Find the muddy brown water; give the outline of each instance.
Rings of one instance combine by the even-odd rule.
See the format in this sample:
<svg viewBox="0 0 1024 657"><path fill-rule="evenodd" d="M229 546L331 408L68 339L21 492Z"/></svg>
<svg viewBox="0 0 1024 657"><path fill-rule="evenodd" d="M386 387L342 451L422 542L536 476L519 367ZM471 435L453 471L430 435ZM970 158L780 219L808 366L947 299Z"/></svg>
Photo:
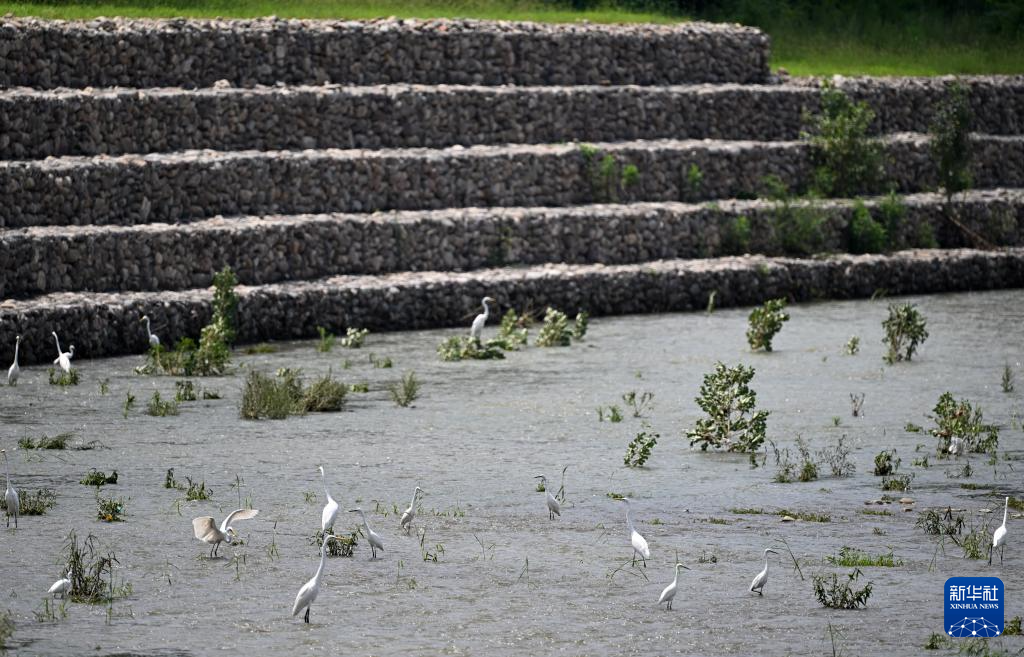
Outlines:
<svg viewBox="0 0 1024 657"><path fill-rule="evenodd" d="M745 347L746 310L597 319L583 343L564 349L529 348L498 362L441 363L434 348L450 331L370 334L363 349L317 353L312 342L282 343L273 355L236 355L234 376L194 381L222 393L223 399L182 404L180 416L156 418L142 412L154 389L173 398L174 378L132 375L141 356L78 362L83 383L65 390L47 384L45 367L24 368L20 386L0 389L3 445L10 451L13 481L21 491L54 488L58 504L44 516L21 518L19 530L0 530L0 612L9 609L16 624L11 654L179 655L242 654L469 655L831 654L830 622L840 650L857 655L914 654L942 624L942 584L950 575L997 574L1007 587L1007 617L1024 613L1020 518L1011 518L1004 566L968 560L950 543L942 551L913 524L922 509L950 505L996 527L1002 494L1022 495L1024 464L1010 459L1022 454L1022 290L912 298L926 315L931 335L911 364L884 365L881 327L886 300L796 305L771 354L752 354ZM682 434L700 417L694 401L703 375L718 360L755 365L759 404L770 411L769 436L785 448L800 434L817 450L847 435L857 469L853 476L791 484L773 483L774 463L753 470L745 457L692 451ZM345 412L257 422L237 418L246 368L302 367L307 379L330 369L347 383L369 382L371 393L352 395ZM110 607L68 603L63 621L36 621L47 587L59 577L62 540L70 530L95 536L121 560L115 576L133 591ZM986 419L1001 425L999 463L974 455L972 481L991 488L968 491L951 475L962 465L935 459L933 437L903 429L908 422L931 427L927 414L946 389L982 405ZM325 499L316 466L323 463L342 511L339 532L357 526L347 507L362 506L385 542L383 557L371 562L365 541L352 558L330 558L310 626L288 615L297 590L316 571L318 552L309 543ZM866 610L826 610L812 597L811 574L849 571L821 562L845 545L877 553L893 551L903 567L863 569L874 590ZM646 468L624 468L621 457L642 422L628 415L621 423L599 422L595 409L631 390L655 393L646 421L662 435ZM864 516L865 502L882 496L872 457L894 446L913 479L913 512L888 504L889 516ZM229 513L241 498L262 511L258 518L235 525L245 541L208 560L208 547L192 538L191 517ZM119 471L119 482L101 493L127 498L125 523L98 522L94 490L77 482L92 467ZM631 494L639 527L654 553L644 569L630 567L623 505L609 498L608 492ZM74 431L76 443L99 440L105 449L29 452L14 448L18 437ZM801 563L803 581L785 553L774 558L764 598L746 591L764 549L785 539ZM438 562L424 562L419 537L402 534L392 507L406 507L416 484L428 491L415 525ZM560 520L550 521L533 476L543 473L556 482L565 465L567 499ZM212 487L212 501L186 502L162 485L167 468ZM413 369L424 385L413 409L396 408L383 387ZM782 523L777 515L737 515L735 507L827 513L832 521ZM676 555L686 564L673 612L657 607L657 596L671 578ZM1004 394L999 382L1005 362L1017 373L1017 392ZM851 417L849 394L864 393L863 417ZM853 334L862 338L858 356L843 355L842 347ZM120 409L128 390L139 400L127 420ZM392 357L393 369L375 369L370 354ZM1007 637L1002 646L1018 651L1024 640ZM910 465L929 454L929 469Z"/></svg>

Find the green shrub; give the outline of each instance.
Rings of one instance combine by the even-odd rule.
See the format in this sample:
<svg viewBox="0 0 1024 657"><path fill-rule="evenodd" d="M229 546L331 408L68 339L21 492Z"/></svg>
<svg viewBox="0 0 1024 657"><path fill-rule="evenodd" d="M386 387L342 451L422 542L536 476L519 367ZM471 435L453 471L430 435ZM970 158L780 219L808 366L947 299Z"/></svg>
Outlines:
<svg viewBox="0 0 1024 657"><path fill-rule="evenodd" d="M42 515L56 504L56 494L52 489L44 488L33 491L25 490L20 491L19 496L19 503L18 516L35 516ZM0 498L0 510L7 511L6 501Z"/></svg>
<svg viewBox="0 0 1024 657"><path fill-rule="evenodd" d="M825 242L823 228L828 218L812 199L798 205L783 181L774 176L767 176L763 181L765 195L773 201L772 214L772 227L776 241L785 255L802 257L813 255L823 250Z"/></svg>
<svg viewBox="0 0 1024 657"><path fill-rule="evenodd" d="M336 340L336 336L328 331L325 327L318 326L316 327L319 337L319 338L316 348L318 352L325 353L331 351Z"/></svg>
<svg viewBox="0 0 1024 657"><path fill-rule="evenodd" d="M101 498L97 496L97 519L107 522L124 522L123 516L125 512L125 502L124 498Z"/></svg>
<svg viewBox="0 0 1024 657"><path fill-rule="evenodd" d="M972 184L971 166L972 154L972 143L970 137L970 125L973 119L967 89L957 82L949 86L946 99L940 104L931 128L931 152L938 174L939 184L948 200L956 193L970 188Z"/></svg>
<svg viewBox="0 0 1024 657"><path fill-rule="evenodd" d="M855 204L848 230L848 237L849 251L856 254L869 253L881 253L887 249L888 241L886 230L884 226L873 218L871 214L862 201L858 200Z"/></svg>
<svg viewBox="0 0 1024 657"><path fill-rule="evenodd" d="M889 449L879 452L874 459L874 476L886 476L896 473L899 469L902 460L898 457L895 449Z"/></svg>
<svg viewBox="0 0 1024 657"><path fill-rule="evenodd" d="M278 371L276 378L254 370L250 370L243 391L240 413L241 419L284 419L291 415L303 413L302 387L298 371L287 369Z"/></svg>
<svg viewBox="0 0 1024 657"><path fill-rule="evenodd" d="M66 387L72 385L78 385L80 381L80 376L77 368L71 368L68 372L52 367L48 368L48 380L50 385L57 385L62 387Z"/></svg>
<svg viewBox="0 0 1024 657"><path fill-rule="evenodd" d="M683 191L681 200L686 201L695 201L701 198L704 178L703 172L697 164L691 163L685 170L682 187Z"/></svg>
<svg viewBox="0 0 1024 657"><path fill-rule="evenodd" d="M346 336L340 339L340 345L345 348L360 348L362 347L366 337L370 332L368 329L360 329L352 327L348 327L346 331Z"/></svg>
<svg viewBox="0 0 1024 657"><path fill-rule="evenodd" d="M756 393L748 386L756 370L740 365L730 369L718 361L713 372L705 375L696 402L707 416L698 420L696 427L687 434L692 445L699 444L703 452L710 447L731 451L746 452L756 451L765 440L766 422L769 412L756 410Z"/></svg>
<svg viewBox="0 0 1024 657"><path fill-rule="evenodd" d="M498 337L503 348L507 350L515 350L528 343L528 328L532 323L532 319L527 315L519 316L515 310L510 308L502 318L499 329Z"/></svg>
<svg viewBox="0 0 1024 657"><path fill-rule="evenodd" d="M570 346L572 338L572 332L568 325L568 318L565 313L553 308L548 307L545 314L542 326L535 344L541 347Z"/></svg>
<svg viewBox="0 0 1024 657"><path fill-rule="evenodd" d="M891 547L888 553L873 555L867 552L845 546L840 549L838 555L831 555L826 557L826 561L832 565L844 567L898 567L903 565L903 561L894 557Z"/></svg>
<svg viewBox="0 0 1024 657"><path fill-rule="evenodd" d="M175 402L195 401L197 397L193 382L189 380L180 380L175 382L176 391L175 394Z"/></svg>
<svg viewBox="0 0 1024 657"><path fill-rule="evenodd" d="M467 336L451 336L442 342L437 349L439 355L442 361L456 361L468 359L478 359L482 360L495 359L504 359L505 355L501 344L491 340L481 345L475 340Z"/></svg>
<svg viewBox="0 0 1024 657"><path fill-rule="evenodd" d="M622 194L639 182L640 172L636 165L628 163L623 165L611 154L604 153L590 144L579 144L579 152L583 158L585 169L585 175L589 184L591 201L597 203L618 203Z"/></svg>
<svg viewBox="0 0 1024 657"><path fill-rule="evenodd" d="M857 194L875 191L884 174L882 145L868 136L869 129L876 115L865 102L854 103L844 92L825 82L821 94L821 113L814 117L806 116L804 120L810 124L810 130L803 135L812 145L815 167L813 188L821 196L851 197Z"/></svg>
<svg viewBox="0 0 1024 657"><path fill-rule="evenodd" d="M388 387L389 393L393 401L400 407L408 407L419 395L419 391L421 384L412 370L404 374L400 382L392 384Z"/></svg>
<svg viewBox="0 0 1024 657"><path fill-rule="evenodd" d="M847 575L847 579L842 582L834 572L831 577L824 575L813 575L813 588L816 599L825 607L839 609L858 609L866 606L872 590L872 583L867 583L861 590L856 590L851 586L863 574L858 567Z"/></svg>
<svg viewBox="0 0 1024 657"><path fill-rule="evenodd" d="M741 255L749 252L752 233L752 229L750 219L745 215L741 215L731 219L723 230L722 243L722 250L724 255Z"/></svg>
<svg viewBox="0 0 1024 657"><path fill-rule="evenodd" d="M147 414L160 417L178 415L179 411L178 404L173 400L162 400L159 391L154 391L147 407Z"/></svg>
<svg viewBox="0 0 1024 657"><path fill-rule="evenodd" d="M304 390L302 394L301 406L303 412L336 412L342 410L349 387L345 384L332 378L331 373L328 374L314 381L314 383Z"/></svg>
<svg viewBox="0 0 1024 657"><path fill-rule="evenodd" d="M752 350L764 349L766 351L772 351L772 341L775 335L781 330L783 323L790 319L789 314L785 312L786 301L783 297L766 301L763 305L754 309L748 317L748 329L745 335Z"/></svg>
<svg viewBox="0 0 1024 657"><path fill-rule="evenodd" d="M883 341L888 347L888 351L884 358L889 364L904 360L910 361L918 346L927 339L926 320L916 308L915 304L890 304L888 308L888 318L881 323L885 334Z"/></svg>
<svg viewBox="0 0 1024 657"><path fill-rule="evenodd" d="M113 485L117 484L118 478L118 473L114 469L110 475L106 475L103 471L99 471L94 468L79 481L81 484L99 487L108 484Z"/></svg>
<svg viewBox="0 0 1024 657"><path fill-rule="evenodd" d="M945 392L940 397L933 410L936 427L930 430L931 434L938 439L937 453L943 457L949 454L951 445L955 443L959 447L958 452L988 453L997 450L999 429L996 425L984 424L982 409L978 406L973 406L967 399L957 401L950 392Z"/></svg>
<svg viewBox="0 0 1024 657"><path fill-rule="evenodd" d="M643 422L642 431L638 432L632 441L628 444L626 453L624 457L624 464L629 467L642 467L648 459L660 436L657 432L652 431L650 426Z"/></svg>

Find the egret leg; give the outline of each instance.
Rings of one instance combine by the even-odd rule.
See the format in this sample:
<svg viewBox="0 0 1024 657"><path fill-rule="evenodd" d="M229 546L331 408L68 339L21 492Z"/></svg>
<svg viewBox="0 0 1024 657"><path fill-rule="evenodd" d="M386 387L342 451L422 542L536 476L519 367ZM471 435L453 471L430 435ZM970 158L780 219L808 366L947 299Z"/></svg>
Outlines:
<svg viewBox="0 0 1024 657"><path fill-rule="evenodd" d="M1003 555L1005 548L1005 543L1000 549L1000 563L1002 566L1003 562Z"/></svg>
<svg viewBox="0 0 1024 657"><path fill-rule="evenodd" d="M666 611L667 610L672 610L672 604L673 600L671 599L669 599L667 603Z"/></svg>
<svg viewBox="0 0 1024 657"><path fill-rule="evenodd" d="M633 553L632 562L632 566L636 567L636 561L637 553L635 549L634 549Z"/></svg>
<svg viewBox="0 0 1024 657"><path fill-rule="evenodd" d="M763 588L758 590L758 594L761 596L763 596Z"/></svg>
<svg viewBox="0 0 1024 657"><path fill-rule="evenodd" d="M304 622L308 624L310 621L310 606L307 606L306 611L304 617Z"/></svg>
<svg viewBox="0 0 1024 657"><path fill-rule="evenodd" d="M990 546L989 553L989 559L988 561L990 566L992 564L993 548L994 550L993 546Z"/></svg>

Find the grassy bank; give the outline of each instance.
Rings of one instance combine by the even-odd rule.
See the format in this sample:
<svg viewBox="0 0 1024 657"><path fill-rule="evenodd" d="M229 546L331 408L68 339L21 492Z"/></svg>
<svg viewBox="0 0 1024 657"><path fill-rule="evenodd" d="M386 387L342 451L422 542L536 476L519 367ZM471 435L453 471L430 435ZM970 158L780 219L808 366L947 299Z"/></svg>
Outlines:
<svg viewBox="0 0 1024 657"><path fill-rule="evenodd" d="M1018 34L993 34L990 26L971 16L950 17L918 12L882 20L873 15L869 21L859 16L819 18L786 14L716 14L707 17L722 20L735 20L761 26L773 37L773 68L784 68L794 75L864 74L875 75L914 75L1024 73L1024 38ZM670 11L636 11L607 4L576 12L566 4L499 0L469 0L461 2L402 0L355 1L323 0L290 0L281 2L230 0L158 0L63 3L50 2L0 3L0 12L48 18L85 19L99 16L162 17L252 17L272 15L282 17L363 19L390 16L409 18L455 17L552 22L588 21L603 23L647 22L668 23L690 20L688 15Z"/></svg>

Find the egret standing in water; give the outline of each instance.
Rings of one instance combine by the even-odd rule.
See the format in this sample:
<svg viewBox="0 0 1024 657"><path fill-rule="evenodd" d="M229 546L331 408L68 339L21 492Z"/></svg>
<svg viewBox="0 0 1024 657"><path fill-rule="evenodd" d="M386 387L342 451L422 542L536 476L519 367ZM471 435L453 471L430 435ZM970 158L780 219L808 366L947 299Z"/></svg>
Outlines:
<svg viewBox="0 0 1024 657"><path fill-rule="evenodd" d="M417 496L423 492L421 488L417 486L414 491L414 495L409 507L404 511L399 522L401 526L408 534L416 514L416 508Z"/></svg>
<svg viewBox="0 0 1024 657"><path fill-rule="evenodd" d="M327 541L336 539L335 535L326 535L321 546L321 557L319 565L314 577L305 583L300 589L297 595L293 606L292 613L293 617L297 615L300 610L305 609L304 622L308 624L310 615L310 607L314 603L318 596L327 552Z"/></svg>
<svg viewBox="0 0 1024 657"><path fill-rule="evenodd" d="M216 556L220 543L225 542L232 544L236 534L235 530L230 525L232 521L251 519L258 515L260 511L253 509L237 509L227 516L218 529L212 516L198 517L193 520L195 538L213 545L210 555L211 558Z"/></svg>
<svg viewBox="0 0 1024 657"><path fill-rule="evenodd" d="M54 364L58 364L65 373L69 373L71 368L70 360L74 355L75 348L73 344L70 347L69 352L62 352L59 342L59 338L54 330L52 333L55 339L58 353L58 358L53 361Z"/></svg>
<svg viewBox="0 0 1024 657"><path fill-rule="evenodd" d="M560 505L558 501L550 491L547 485L547 481L545 475L540 475L533 477L541 479L541 484L545 490L547 507L549 511L549 519L554 520L556 515L560 517Z"/></svg>
<svg viewBox="0 0 1024 657"><path fill-rule="evenodd" d="M482 303L484 312L476 316L471 327L471 338L479 342L481 339L482 331L486 322L489 317L489 303L496 303L493 298L485 296L482 300Z"/></svg>
<svg viewBox="0 0 1024 657"><path fill-rule="evenodd" d="M1004 516L1002 525L998 528L994 532L992 545L990 549L989 562L991 564L994 550L998 548L1000 551L1000 560L1001 566L1003 561L1003 550L1004 552L1007 536L1007 529L1008 505L1009 497L1006 497L1004 505Z"/></svg>
<svg viewBox="0 0 1024 657"><path fill-rule="evenodd" d="M17 334L13 362L8 371L8 385L12 386L16 385L20 374L20 367L18 361L18 354L21 340L21 336Z"/></svg>
<svg viewBox="0 0 1024 657"><path fill-rule="evenodd" d="M4 457L6 480L6 488L4 497L6 508L6 514L7 528L9 528L11 516L13 515L16 529L18 524L18 517L20 509L20 500L17 492L12 486L10 481L8 460L6 450L0 450L0 454Z"/></svg>
<svg viewBox="0 0 1024 657"><path fill-rule="evenodd" d="M644 567L646 567L646 559L650 557L650 550L647 542L641 534L636 529L633 523L631 513L631 507L629 498L621 497L620 500L626 504L626 518L627 526L630 536L630 540L633 551L633 565L635 565L638 553L643 560Z"/></svg>
<svg viewBox="0 0 1024 657"><path fill-rule="evenodd" d="M681 563L675 563L675 575L673 581L662 591L657 604L667 603L666 610L667 611L672 609L672 603L677 591L679 572L680 568L689 570L690 569Z"/></svg>
<svg viewBox="0 0 1024 657"><path fill-rule="evenodd" d="M59 593L63 599L71 591L73 570L69 569L65 578L57 580L49 589L47 593L55 597Z"/></svg>
<svg viewBox="0 0 1024 657"><path fill-rule="evenodd" d="M777 552L769 548L764 550L764 569L756 575L752 582L749 590L752 592L756 591L759 595L763 595L763 589L768 580L769 564L767 554L777 554Z"/></svg>
<svg viewBox="0 0 1024 657"><path fill-rule="evenodd" d="M361 516L368 541L371 547L372 559L376 559L376 551L379 549L384 552L384 545L381 537L369 527L365 514L360 508L348 509L349 513L357 513Z"/></svg>
<svg viewBox="0 0 1024 657"><path fill-rule="evenodd" d="M329 529L333 532L333 527L339 511L339 505L331 496L327 487L325 473L323 466L319 466L319 471L322 476L325 492L327 502L322 511L321 526L322 532L326 535Z"/></svg>
<svg viewBox="0 0 1024 657"><path fill-rule="evenodd" d="M150 319L148 315L144 315L139 322L145 322L146 326L146 330L148 338L149 343L151 347L155 347L160 345L160 341L157 335L151 332L150 323Z"/></svg>

